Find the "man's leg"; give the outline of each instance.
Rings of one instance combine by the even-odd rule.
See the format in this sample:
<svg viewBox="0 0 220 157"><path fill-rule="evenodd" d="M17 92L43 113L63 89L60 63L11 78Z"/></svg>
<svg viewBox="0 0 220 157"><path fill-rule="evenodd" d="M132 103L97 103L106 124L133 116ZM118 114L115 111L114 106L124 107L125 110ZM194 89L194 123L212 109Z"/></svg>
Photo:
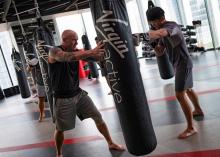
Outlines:
<svg viewBox="0 0 220 157"><path fill-rule="evenodd" d="M192 89L187 89L187 91L186 92L194 107L193 116L204 116L204 114L200 106L198 97L194 90Z"/></svg>
<svg viewBox="0 0 220 157"><path fill-rule="evenodd" d="M55 140L56 149L57 155L57 157L62 157L62 147L64 139L64 132L62 131L55 130L54 136Z"/></svg>
<svg viewBox="0 0 220 157"><path fill-rule="evenodd" d="M184 91L178 92L176 92L176 96L181 106L184 113L185 117L187 121L187 126L186 130L179 135L178 138L183 139L188 137L196 133L197 132L193 124L193 118L191 109L189 104L187 100L186 93L185 89Z"/></svg>
<svg viewBox="0 0 220 157"><path fill-rule="evenodd" d="M45 99L45 97L39 97L39 103L38 101L39 109L39 122L42 122L44 115Z"/></svg>
<svg viewBox="0 0 220 157"><path fill-rule="evenodd" d="M77 113L78 117L82 120L87 118L91 118L93 119L95 123L97 128L102 135L103 135L107 142L109 147L109 149L121 150L125 150L125 148L124 147L113 142L112 138L111 137L108 129L102 117L100 112L98 110L89 96L84 92L83 92L81 97L78 103L77 104Z"/></svg>
<svg viewBox="0 0 220 157"><path fill-rule="evenodd" d="M109 149L120 150L125 150L124 146L116 144L117 143L114 143L111 137L108 129L107 126L104 121L102 123L98 123L96 122L97 129L98 129L100 133L104 136L108 144L109 148Z"/></svg>

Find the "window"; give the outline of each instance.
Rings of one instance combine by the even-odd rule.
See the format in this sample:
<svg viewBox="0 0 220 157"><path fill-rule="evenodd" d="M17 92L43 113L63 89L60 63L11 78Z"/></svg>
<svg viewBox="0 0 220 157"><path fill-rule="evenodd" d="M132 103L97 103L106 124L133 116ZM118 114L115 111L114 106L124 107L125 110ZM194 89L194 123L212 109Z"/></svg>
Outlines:
<svg viewBox="0 0 220 157"><path fill-rule="evenodd" d="M159 6L164 9L165 12L165 16L168 21L174 21L179 24L182 24L182 20L180 15L178 5L176 0L155 0L155 5L158 6Z"/></svg>
<svg viewBox="0 0 220 157"><path fill-rule="evenodd" d="M192 25L192 21L195 20L201 20L202 23L201 26L197 27L197 34L198 46L202 46L206 48L206 49L213 48L212 39L209 23L204 0L187 0L183 2L182 3L186 19L186 25Z"/></svg>
<svg viewBox="0 0 220 157"><path fill-rule="evenodd" d="M215 41L213 41L215 45L215 47L220 47L220 33L219 29L220 23L219 19L220 15L220 1L218 0L213 0L209 1L206 1L208 10L208 14L210 19L211 28L212 30L213 40Z"/></svg>
<svg viewBox="0 0 220 157"><path fill-rule="evenodd" d="M83 21L85 25L85 27L90 43L92 48L94 48L96 46L95 37L97 36L93 21L92 16L90 9L86 10L86 11L82 13Z"/></svg>
<svg viewBox="0 0 220 157"><path fill-rule="evenodd" d="M128 15L131 28L132 34L135 33L142 33L143 31L143 29L140 16L139 14L139 10L137 5L136 0L126 0L126 6Z"/></svg>
<svg viewBox="0 0 220 157"><path fill-rule="evenodd" d="M12 46L9 33L10 32L6 31L4 32L0 32L0 43L2 50L2 52L0 52L0 85L2 88L3 89L11 87L13 82L13 85L18 85L17 80L13 63L11 58L12 50ZM3 56L4 55L6 62L6 64L3 58ZM6 68L7 65L9 72L9 74ZM12 79L12 83L9 76L10 75ZM3 55L1 54L3 53Z"/></svg>

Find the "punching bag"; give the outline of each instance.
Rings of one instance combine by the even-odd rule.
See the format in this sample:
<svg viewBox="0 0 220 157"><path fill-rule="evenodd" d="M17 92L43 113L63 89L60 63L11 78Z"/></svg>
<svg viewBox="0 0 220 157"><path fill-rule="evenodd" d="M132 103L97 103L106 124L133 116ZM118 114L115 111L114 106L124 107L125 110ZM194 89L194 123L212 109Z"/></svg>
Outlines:
<svg viewBox="0 0 220 157"><path fill-rule="evenodd" d="M160 75L162 79L171 79L174 75L174 70L172 65L170 61L169 62L169 57L165 49L163 55L159 56L156 56L157 60L158 67Z"/></svg>
<svg viewBox="0 0 220 157"><path fill-rule="evenodd" d="M30 95L30 90L28 84L27 79L24 68L22 62L20 54L13 48L12 50L12 54L11 56L14 66L18 82L18 83L20 90L20 91L22 98L26 98L30 97L31 93Z"/></svg>
<svg viewBox="0 0 220 157"><path fill-rule="evenodd" d="M172 65L169 59L169 57L167 53L166 49L164 49L163 54L159 56L156 55L158 67L160 75L162 79L169 79L173 77L174 75L174 70ZM148 10L154 7L155 7L152 1L153 0L149 0L148 3ZM152 42L149 44L149 46L150 44L153 49L156 46L158 41L152 41L149 39L148 41ZM148 27L151 29L153 29L153 27L151 26ZM148 38L149 38L148 34L147 37Z"/></svg>
<svg viewBox="0 0 220 157"><path fill-rule="evenodd" d="M45 89L47 95L47 99L50 106L50 110L53 117L53 101L52 88L50 80L50 78L48 70L48 57L49 49L55 45L54 42L52 34L48 27L46 27L46 26L41 18L37 18L38 28L36 29L34 37L35 39L36 44L37 52L38 57L41 70L41 73L43 78Z"/></svg>
<svg viewBox="0 0 220 157"><path fill-rule="evenodd" d="M24 43L23 42L23 46L25 51L26 60L28 65L33 66L37 65L39 61L38 58L36 50L33 43L29 41L28 41Z"/></svg>
<svg viewBox="0 0 220 157"><path fill-rule="evenodd" d="M88 61L89 68L92 75L92 78L98 78L99 76L99 74L96 62L94 61ZM90 50L91 48L91 46L87 35L82 35L82 40L83 46L85 50Z"/></svg>
<svg viewBox="0 0 220 157"><path fill-rule="evenodd" d="M93 0L90 4L91 9L96 30L99 38L105 42L105 66L109 80L109 82L114 99L120 122L125 141L127 147L129 152L135 155L145 155L151 152L156 148L157 142L152 123L144 87L138 65L135 53L135 49L132 40L132 35L125 4L125 0Z"/></svg>

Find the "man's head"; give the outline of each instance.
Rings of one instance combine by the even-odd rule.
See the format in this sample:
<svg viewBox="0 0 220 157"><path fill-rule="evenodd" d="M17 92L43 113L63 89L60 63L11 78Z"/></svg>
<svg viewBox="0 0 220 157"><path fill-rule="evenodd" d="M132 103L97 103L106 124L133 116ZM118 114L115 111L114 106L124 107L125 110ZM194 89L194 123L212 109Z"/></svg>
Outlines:
<svg viewBox="0 0 220 157"><path fill-rule="evenodd" d="M77 40L78 42L78 37L77 33L71 30L65 30L64 32L63 30L62 37L62 44L63 48L68 49L70 49L74 50L76 47L78 43Z"/></svg>
<svg viewBox="0 0 220 157"><path fill-rule="evenodd" d="M165 20L165 15L164 15L165 13L163 9L159 7L154 7L149 9L148 9L146 13L147 18L148 22L152 27L153 25L153 28L158 29L159 29L164 22Z"/></svg>

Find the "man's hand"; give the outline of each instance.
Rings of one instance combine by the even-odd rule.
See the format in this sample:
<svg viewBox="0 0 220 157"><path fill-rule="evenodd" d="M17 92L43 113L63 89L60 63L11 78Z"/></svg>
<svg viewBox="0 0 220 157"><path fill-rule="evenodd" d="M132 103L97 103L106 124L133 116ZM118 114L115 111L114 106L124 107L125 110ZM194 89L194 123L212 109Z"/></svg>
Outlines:
<svg viewBox="0 0 220 157"><path fill-rule="evenodd" d="M161 45L156 45L156 47L154 49L156 53L156 57L157 55L158 57L163 55L165 50L165 47Z"/></svg>
<svg viewBox="0 0 220 157"><path fill-rule="evenodd" d="M105 52L104 45L106 45L102 42L99 42L95 48L93 49L92 50L90 54L92 55L89 57L100 58L104 55L104 50Z"/></svg>

